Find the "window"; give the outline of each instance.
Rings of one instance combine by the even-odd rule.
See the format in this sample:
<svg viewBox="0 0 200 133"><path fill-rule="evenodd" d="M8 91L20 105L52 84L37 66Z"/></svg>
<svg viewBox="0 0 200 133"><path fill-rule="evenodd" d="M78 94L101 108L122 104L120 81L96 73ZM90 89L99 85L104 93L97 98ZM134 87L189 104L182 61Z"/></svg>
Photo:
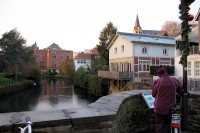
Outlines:
<svg viewBox="0 0 200 133"><path fill-rule="evenodd" d="M188 65L187 69L188 67L187 72L188 76L191 76L191 62L188 62L187 67Z"/></svg>
<svg viewBox="0 0 200 133"><path fill-rule="evenodd" d="M52 56L52 59L56 59L56 56Z"/></svg>
<svg viewBox="0 0 200 133"><path fill-rule="evenodd" d="M164 48L163 51L163 55L167 55L168 53L168 52L167 48Z"/></svg>
<svg viewBox="0 0 200 133"><path fill-rule="evenodd" d="M40 55L40 58L43 59L45 57L42 55Z"/></svg>
<svg viewBox="0 0 200 133"><path fill-rule="evenodd" d="M80 63L80 60L77 60L77 63Z"/></svg>
<svg viewBox="0 0 200 133"><path fill-rule="evenodd" d="M147 48L145 47L142 48L142 53L145 54L147 54Z"/></svg>
<svg viewBox="0 0 200 133"><path fill-rule="evenodd" d="M86 60L84 60L84 63L86 63Z"/></svg>
<svg viewBox="0 0 200 133"><path fill-rule="evenodd" d="M122 45L121 48L121 52L124 52L124 45Z"/></svg>
<svg viewBox="0 0 200 133"><path fill-rule="evenodd" d="M60 59L63 59L63 56L60 56Z"/></svg>
<svg viewBox="0 0 200 133"><path fill-rule="evenodd" d="M117 51L117 48L114 48L114 52L116 55Z"/></svg>
<svg viewBox="0 0 200 133"><path fill-rule="evenodd" d="M195 76L200 76L200 61L196 61L198 62L195 62Z"/></svg>
<svg viewBox="0 0 200 133"><path fill-rule="evenodd" d="M148 72L150 71L150 61L139 61L139 71L143 71Z"/></svg>
<svg viewBox="0 0 200 133"><path fill-rule="evenodd" d="M53 48L53 51L51 52L56 53L57 48Z"/></svg>
<svg viewBox="0 0 200 133"><path fill-rule="evenodd" d="M52 68L56 68L56 62L54 60L52 63Z"/></svg>
<svg viewBox="0 0 200 133"><path fill-rule="evenodd" d="M40 68L44 68L44 62L42 60L40 63Z"/></svg>
<svg viewBox="0 0 200 133"><path fill-rule="evenodd" d="M160 63L161 66L171 66L171 62L169 61L164 60L166 61L162 60L161 60Z"/></svg>

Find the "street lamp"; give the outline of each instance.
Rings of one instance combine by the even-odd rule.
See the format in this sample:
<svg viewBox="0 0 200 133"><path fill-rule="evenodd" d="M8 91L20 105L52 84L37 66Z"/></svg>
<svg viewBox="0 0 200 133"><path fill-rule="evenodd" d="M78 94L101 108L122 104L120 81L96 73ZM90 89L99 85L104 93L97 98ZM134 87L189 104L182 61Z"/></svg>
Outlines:
<svg viewBox="0 0 200 133"><path fill-rule="evenodd" d="M182 41L179 48L182 52L181 63L182 61L183 69L183 82L184 94L182 100L182 104L181 127L182 133L186 133L187 132L187 128L188 110L188 99L187 82L187 57L189 54L189 47L188 34L189 34L191 30L189 25L188 22L192 20L194 18L193 15L189 14L189 12L188 12L190 9L189 5L195 1L196 0L180 0L181 2L179 6L181 16L180 17L181 21L182 19L181 28L181 33Z"/></svg>

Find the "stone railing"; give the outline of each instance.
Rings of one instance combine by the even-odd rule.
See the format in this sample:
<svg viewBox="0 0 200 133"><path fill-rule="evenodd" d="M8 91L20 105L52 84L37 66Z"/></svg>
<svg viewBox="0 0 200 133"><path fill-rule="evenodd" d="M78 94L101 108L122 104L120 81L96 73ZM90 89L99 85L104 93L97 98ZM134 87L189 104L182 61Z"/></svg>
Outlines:
<svg viewBox="0 0 200 133"><path fill-rule="evenodd" d="M133 77L133 72L129 71L117 71L119 72L113 71L98 71L98 76L101 77L115 79L132 79Z"/></svg>
<svg viewBox="0 0 200 133"><path fill-rule="evenodd" d="M43 132L48 133L64 132L67 133L92 133L96 132L101 133L113 133L113 129L116 133L120 132L118 127L121 126L121 130L126 129L126 131L131 130L126 128L131 128L132 131L134 128L138 128L133 132L138 133L142 131L152 133L150 132L154 132L154 113L149 110L148 109L140 94L145 93L151 93L151 90L132 90L130 91L126 91L102 97L95 102L89 105L88 108L82 108L64 109L58 110L38 111L18 112L8 113L4 113L0 114L0 132L2 133L19 132L18 127L25 127L25 118L30 116L32 123L33 121L32 128L34 133L39 133ZM200 117L200 94L191 92L191 96L188 103L188 133L199 133L200 131L199 125Z"/></svg>
<svg viewBox="0 0 200 133"><path fill-rule="evenodd" d="M200 92L200 79L188 79L187 84L187 90L193 92ZM182 84L183 80L182 77L181 79L180 77L179 79Z"/></svg>

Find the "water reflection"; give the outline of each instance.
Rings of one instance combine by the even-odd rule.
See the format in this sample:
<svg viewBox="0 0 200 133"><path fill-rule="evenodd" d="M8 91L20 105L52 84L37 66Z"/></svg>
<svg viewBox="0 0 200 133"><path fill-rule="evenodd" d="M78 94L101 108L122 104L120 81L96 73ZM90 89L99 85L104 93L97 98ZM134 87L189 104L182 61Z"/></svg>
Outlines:
<svg viewBox="0 0 200 133"><path fill-rule="evenodd" d="M0 98L0 113L10 112L27 111L49 110L55 109L74 108L83 108L87 107L88 104L97 100L97 97L95 97L89 94L84 90L78 88L74 88L72 83L68 80L64 79L44 79L43 81L42 79L40 86L30 89L26 89L17 93L5 96Z"/></svg>

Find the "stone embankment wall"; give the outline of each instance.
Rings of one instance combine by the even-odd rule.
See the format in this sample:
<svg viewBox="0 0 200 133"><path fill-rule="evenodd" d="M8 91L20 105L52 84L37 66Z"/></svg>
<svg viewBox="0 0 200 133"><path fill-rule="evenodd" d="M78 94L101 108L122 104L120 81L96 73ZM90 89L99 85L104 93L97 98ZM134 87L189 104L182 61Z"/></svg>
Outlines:
<svg viewBox="0 0 200 133"><path fill-rule="evenodd" d="M143 133L147 132L149 133L154 132L154 115L152 111L148 107L141 94L144 93L151 93L151 90L132 90L113 94L102 97L95 102L89 105L88 108L84 108L64 109L60 110L38 111L20 112L6 113L0 114L0 132L5 133L12 133L19 132L18 127L25 127L25 118L30 117L32 121L33 133L124 133ZM200 103L199 105L200 98L200 94L193 94L189 99L189 106L188 133L196 133L200 132L199 124L200 108Z"/></svg>
<svg viewBox="0 0 200 133"><path fill-rule="evenodd" d="M188 105L188 120L187 124L188 122L187 128L188 126L188 133L200 133L200 123L199 125L200 121L200 94L195 92L192 93L191 91L191 97L189 97L188 102L189 100Z"/></svg>

